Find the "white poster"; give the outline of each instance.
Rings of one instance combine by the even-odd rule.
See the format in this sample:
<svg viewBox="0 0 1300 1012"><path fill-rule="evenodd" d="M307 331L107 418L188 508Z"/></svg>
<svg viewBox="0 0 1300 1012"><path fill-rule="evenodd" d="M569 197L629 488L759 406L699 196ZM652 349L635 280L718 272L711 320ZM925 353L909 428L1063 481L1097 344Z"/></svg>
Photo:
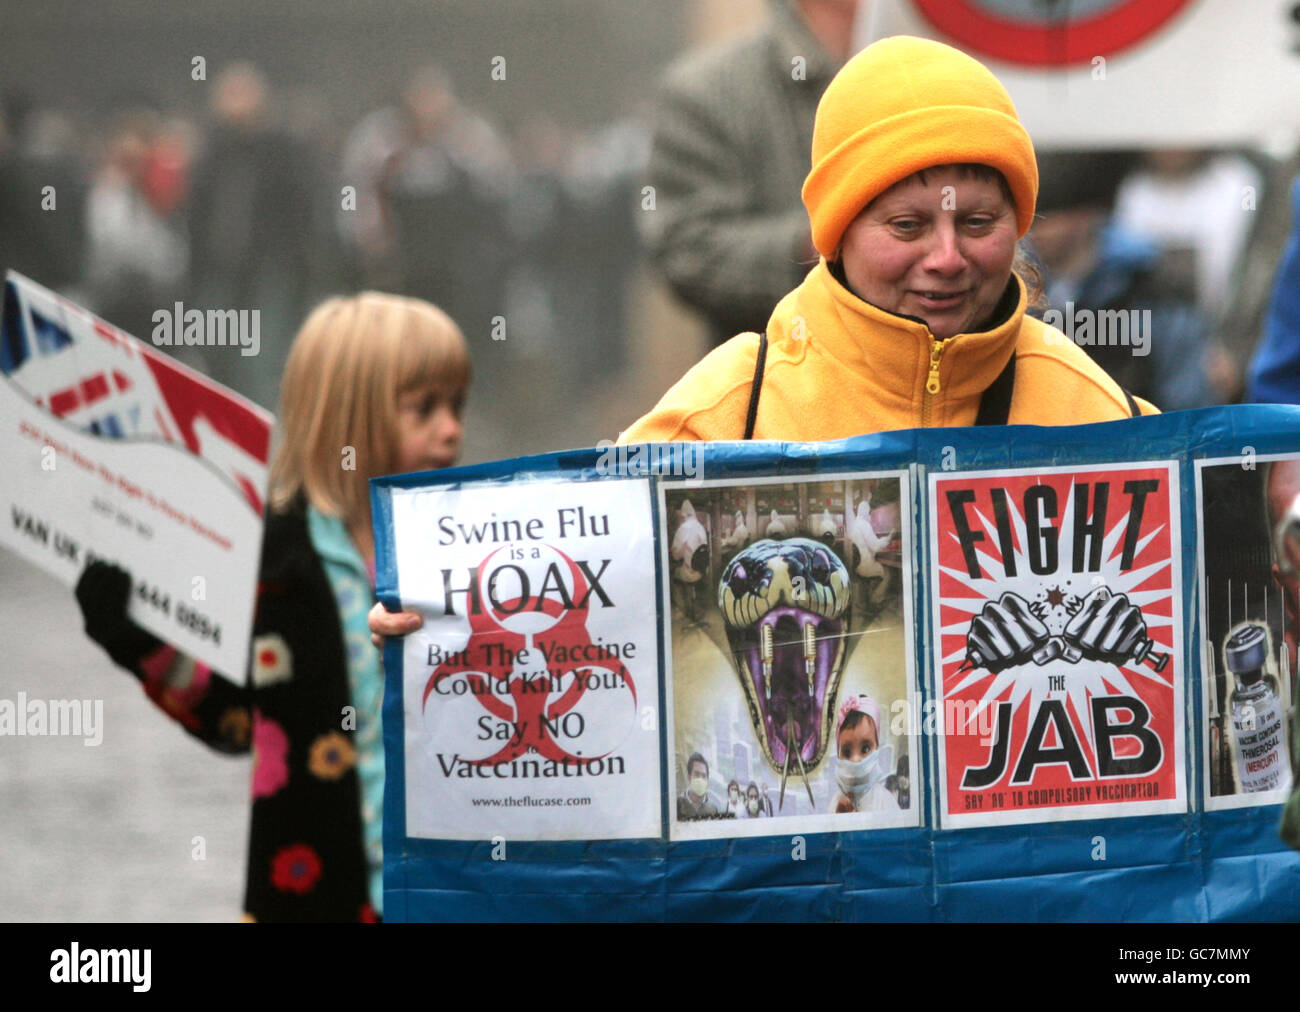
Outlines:
<svg viewBox="0 0 1300 1012"><path fill-rule="evenodd" d="M487 483L447 489L392 489L392 514L398 589L403 607L423 613L425 626L406 638L403 661L407 834L415 838L563 840L655 837L661 835L657 636L650 493L645 479L586 482Z"/></svg>
<svg viewBox="0 0 1300 1012"><path fill-rule="evenodd" d="M272 418L268 413L42 287L10 271L0 343L0 489L0 543L72 587L92 557L115 562L131 573L135 584L128 615L141 626L191 656L238 680L245 673L259 559Z"/></svg>

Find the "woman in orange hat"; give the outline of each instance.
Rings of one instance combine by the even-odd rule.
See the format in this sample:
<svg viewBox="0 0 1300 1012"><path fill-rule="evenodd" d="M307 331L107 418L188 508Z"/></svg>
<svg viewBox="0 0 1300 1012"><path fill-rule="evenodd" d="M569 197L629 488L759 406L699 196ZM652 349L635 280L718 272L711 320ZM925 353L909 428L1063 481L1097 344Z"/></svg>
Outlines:
<svg viewBox="0 0 1300 1012"><path fill-rule="evenodd" d="M1025 314L1037 294L1035 274L1020 263L1016 244L1032 224L1039 179L1033 146L1003 85L980 62L942 43L899 35L879 41L850 60L830 84L817 109L810 171L802 192L820 259L802 283L776 306L764 334L742 334L710 353L620 438L625 442L754 438L824 440L909 427L1010 423L1057 425L1119 419L1156 409L1129 396L1061 332Z"/></svg>

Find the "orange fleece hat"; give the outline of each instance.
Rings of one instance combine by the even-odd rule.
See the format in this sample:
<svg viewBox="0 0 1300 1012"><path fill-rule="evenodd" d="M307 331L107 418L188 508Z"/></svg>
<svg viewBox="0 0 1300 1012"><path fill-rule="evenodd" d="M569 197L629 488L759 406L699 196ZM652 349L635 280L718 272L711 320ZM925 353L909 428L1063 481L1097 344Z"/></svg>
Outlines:
<svg viewBox="0 0 1300 1012"><path fill-rule="evenodd" d="M944 164L977 163L993 167L1004 175L1015 201L1019 236L1026 234L1033 219L1039 181L1034 148L1004 87L987 68L973 58L943 43L909 36L893 36L875 42L848 61L831 82L818 105L813 133L812 166L801 193L811 221L814 246L828 258L833 256L849 223L875 198L897 182L919 170Z"/></svg>

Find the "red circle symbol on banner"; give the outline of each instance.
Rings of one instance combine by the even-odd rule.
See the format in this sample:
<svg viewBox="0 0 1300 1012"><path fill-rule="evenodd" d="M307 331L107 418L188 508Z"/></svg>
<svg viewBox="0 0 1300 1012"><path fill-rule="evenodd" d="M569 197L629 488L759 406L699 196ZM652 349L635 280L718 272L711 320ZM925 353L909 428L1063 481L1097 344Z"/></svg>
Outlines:
<svg viewBox="0 0 1300 1012"><path fill-rule="evenodd" d="M1097 57L1109 56L1148 39L1178 13L1191 5L1192 0L1101 0L1098 11L1074 21L1049 19L1046 12L1036 13L1027 10L1024 19L1009 18L992 0L913 0L918 11L931 24L973 54L1019 64L1041 66L1087 64ZM1045 5L1025 3L1041 10Z"/></svg>

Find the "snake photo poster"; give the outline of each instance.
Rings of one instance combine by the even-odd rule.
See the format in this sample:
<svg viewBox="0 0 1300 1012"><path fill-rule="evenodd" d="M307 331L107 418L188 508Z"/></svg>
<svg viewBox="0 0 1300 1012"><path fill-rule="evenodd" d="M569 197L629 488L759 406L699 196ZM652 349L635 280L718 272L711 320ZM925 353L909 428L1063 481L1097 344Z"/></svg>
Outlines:
<svg viewBox="0 0 1300 1012"><path fill-rule="evenodd" d="M665 632L669 660L670 828L674 838L726 837L916 825L919 799L912 791L913 748L907 736L909 710L914 704L910 503L906 471L865 474L664 484L661 489Z"/></svg>

